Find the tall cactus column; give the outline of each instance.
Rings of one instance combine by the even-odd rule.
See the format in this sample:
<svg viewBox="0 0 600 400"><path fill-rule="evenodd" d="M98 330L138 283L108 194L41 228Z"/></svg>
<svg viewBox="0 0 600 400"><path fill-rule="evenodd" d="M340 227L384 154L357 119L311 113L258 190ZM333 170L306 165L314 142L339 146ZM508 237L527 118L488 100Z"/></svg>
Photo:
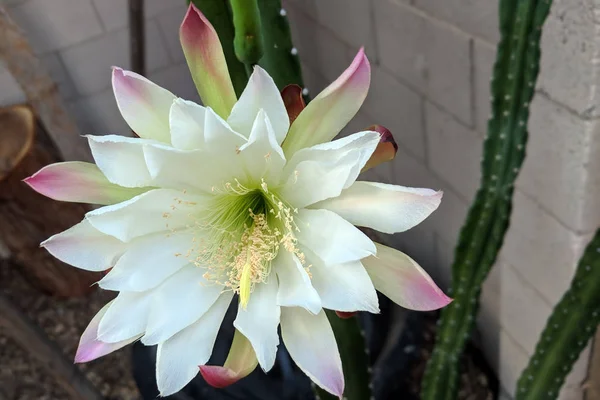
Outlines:
<svg viewBox="0 0 600 400"><path fill-rule="evenodd" d="M600 228L588 245L580 261L574 278L569 289L563 296L551 315L536 347L535 352L519 379L516 394L516 400L549 400L556 399L567 375L582 351L595 332L600 322Z"/></svg>
<svg viewBox="0 0 600 400"><path fill-rule="evenodd" d="M481 287L496 259L508 227L512 204L513 185L525 156L529 107L538 73L540 53L539 44L542 27L550 8L551 0L501 0L499 5L501 40L498 47L491 85L492 101L492 116L488 123L488 131L484 145L481 185L461 232L455 255L452 272L454 302L442 311L435 348L426 370L423 382L421 395L424 400L455 400L458 389L460 357L474 327Z"/></svg>

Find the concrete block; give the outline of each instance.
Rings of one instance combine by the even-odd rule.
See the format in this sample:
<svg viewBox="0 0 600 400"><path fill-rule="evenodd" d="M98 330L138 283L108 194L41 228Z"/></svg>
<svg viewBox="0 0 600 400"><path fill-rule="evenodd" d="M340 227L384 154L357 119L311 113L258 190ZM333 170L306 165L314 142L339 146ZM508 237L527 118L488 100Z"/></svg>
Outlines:
<svg viewBox="0 0 600 400"><path fill-rule="evenodd" d="M314 20L317 20L317 14L318 16L317 7L317 3L322 0L282 0L282 7L287 11L289 11L289 8L294 7L299 11L300 11L308 17Z"/></svg>
<svg viewBox="0 0 600 400"><path fill-rule="evenodd" d="M504 245L501 251L501 257L514 266L528 283L539 291L549 304L556 304L569 285L578 260L588 237L579 236L568 229L542 209L535 201L517 190L513 197L513 209L508 233L505 238Z"/></svg>
<svg viewBox="0 0 600 400"><path fill-rule="evenodd" d="M373 18L371 4L371 0L328 0L316 2L317 19L319 23L335 33L337 37L341 39L356 49L361 47L365 47L365 51L371 62L376 63L377 61L376 44L374 34Z"/></svg>
<svg viewBox="0 0 600 400"><path fill-rule="evenodd" d="M64 100L69 100L78 94L73 83L62 61L57 53L50 53L40 58L48 73L58 86L59 92Z"/></svg>
<svg viewBox="0 0 600 400"><path fill-rule="evenodd" d="M518 344L514 339L503 330L501 330L499 336L498 357L499 361L497 369L498 371L499 379L502 383L502 385L507 391L509 395L514 397L517 382L529 359L529 354L522 348Z"/></svg>
<svg viewBox="0 0 600 400"><path fill-rule="evenodd" d="M298 54L302 62L307 64L314 70L321 73L324 77L331 81L335 80L350 64L355 53L351 47L339 39L330 31L324 28L314 21L309 18L297 8L292 6L287 9L294 46L297 48Z"/></svg>
<svg viewBox="0 0 600 400"><path fill-rule="evenodd" d="M487 131L487 123L491 114L490 84L496 55L496 47L479 40L474 40L473 55L474 83L474 115L476 131L481 135L485 135Z"/></svg>
<svg viewBox="0 0 600 400"><path fill-rule="evenodd" d="M453 117L431 103L426 102L425 109L428 158L428 167L445 181L451 185L453 189L467 201L472 201L479 186L480 174L480 162L482 154L482 139L475 132L464 126Z"/></svg>
<svg viewBox="0 0 600 400"><path fill-rule="evenodd" d="M11 8L11 15L16 22L23 30L34 50L39 54L44 53L74 45L101 34L103 30L99 20L95 13L90 0L29 0Z"/></svg>
<svg viewBox="0 0 600 400"><path fill-rule="evenodd" d="M408 231L391 235L386 235L388 244L393 247L405 253L415 260L422 267L439 283L440 279L436 275L439 273L436 265L434 232L428 228L418 225Z"/></svg>
<svg viewBox="0 0 600 400"><path fill-rule="evenodd" d="M600 3L594 1L564 0L553 3L550 14L543 28L541 45L542 49L540 75L538 79L538 87L552 98L578 113L586 118L595 118L600 116L600 108L599 104L600 94L600 64L598 60L600 56L600 32L597 27L600 22Z"/></svg>
<svg viewBox="0 0 600 400"><path fill-rule="evenodd" d="M423 226L436 232L445 240L450 243L457 244L459 233L465 221L469 205L449 187L445 187L445 184L441 183L440 186L433 186L420 185L437 189L441 189L444 193L441 204L435 212L422 223Z"/></svg>
<svg viewBox="0 0 600 400"><path fill-rule="evenodd" d="M93 3L99 15L106 30L110 31L122 28L128 25L128 0L93 0ZM174 8L180 9L183 14L186 8L186 3L181 1L165 0L144 0L144 13L146 18L151 18L162 14Z"/></svg>
<svg viewBox="0 0 600 400"><path fill-rule="evenodd" d="M436 17L444 20L475 36L495 44L499 39L498 14L498 2L493 0L414 0L413 5Z"/></svg>
<svg viewBox="0 0 600 400"><path fill-rule="evenodd" d="M131 136L130 129L122 117L118 108L111 88L104 91L87 97L81 97L68 102L67 106L74 118L82 134L102 135L109 134L115 134Z"/></svg>
<svg viewBox="0 0 600 400"><path fill-rule="evenodd" d="M183 63L166 68L149 75L149 79L150 79L157 84L167 89L177 96L181 97L187 100L193 101L202 104L196 88L191 77L187 64Z"/></svg>
<svg viewBox="0 0 600 400"><path fill-rule="evenodd" d="M422 100L421 96L400 82L388 72L381 68L373 66L371 77L371 84L369 93L362 108L373 117L375 123L383 125L393 133L395 140L409 152L420 159L425 159L425 135L423 127L423 119Z"/></svg>
<svg viewBox="0 0 600 400"><path fill-rule="evenodd" d="M452 273L451 268L454 257L454 250L457 243L450 243L446 240L436 233L434 236L435 263L429 272L436 283L445 291L450 287Z"/></svg>
<svg viewBox="0 0 600 400"><path fill-rule="evenodd" d="M185 61L185 57L181 45L179 37L179 29L184 16L187 9L178 7L163 13L156 18L161 32L165 40L170 57L176 64Z"/></svg>
<svg viewBox="0 0 600 400"><path fill-rule="evenodd" d="M541 333L552 310L552 308L536 289L535 289L518 273L514 267L508 264L501 263L495 267L500 271L501 276L500 289L500 307L499 314L501 327L524 349L530 354L533 354Z"/></svg>
<svg viewBox="0 0 600 400"><path fill-rule="evenodd" d="M26 98L25 94L10 72L6 69L4 65L0 63L0 106L5 106L22 103L26 102Z"/></svg>
<svg viewBox="0 0 600 400"><path fill-rule="evenodd" d="M600 209L597 205L600 193L600 181L597 171L600 142L600 125L597 120L587 121L580 118L541 94L537 94L532 103L529 124L529 141L527 147L527 154L521 174L517 182L518 187L538 202L566 226L577 232L591 232L600 225Z"/></svg>
<svg viewBox="0 0 600 400"><path fill-rule="evenodd" d="M427 96L429 100L441 106L470 127L472 123L470 48L470 38L460 31L430 18L425 14L410 6L388 0L382 0L374 3L379 57L382 65L402 80Z"/></svg>
<svg viewBox="0 0 600 400"><path fill-rule="evenodd" d="M310 96L313 97L317 95L321 91L330 83L321 73L315 70L304 62L301 63L303 80L305 85L305 89L307 89Z"/></svg>
<svg viewBox="0 0 600 400"><path fill-rule="evenodd" d="M126 69L130 67L129 45L127 28L98 37L90 41L71 47L61 52L61 56L68 71L79 93L83 95L87 95L101 91L110 85L111 66L118 66ZM165 45L155 22L146 24L147 58L147 71L152 72L168 65L169 59Z"/></svg>

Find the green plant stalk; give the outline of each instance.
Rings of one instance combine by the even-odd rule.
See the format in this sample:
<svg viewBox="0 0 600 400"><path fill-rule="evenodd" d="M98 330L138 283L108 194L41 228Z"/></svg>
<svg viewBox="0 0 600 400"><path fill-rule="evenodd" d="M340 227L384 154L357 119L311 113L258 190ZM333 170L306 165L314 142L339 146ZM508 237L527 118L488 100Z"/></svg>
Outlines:
<svg viewBox="0 0 600 400"><path fill-rule="evenodd" d="M263 37L261 25L261 17L258 6L257 0L230 0L231 9L233 16L233 22L235 34L233 43L235 54L238 60L244 64L249 76L252 71L252 67L259 62L263 55L264 51Z"/></svg>
<svg viewBox="0 0 600 400"><path fill-rule="evenodd" d="M435 347L425 372L420 397L425 400L455 400L458 390L460 357L475 325L475 320L482 285L496 259L508 227L512 204L513 186L525 156L529 110L539 69L540 50L539 46L542 27L551 7L551 0L501 0L499 5L501 40L498 47L491 85L492 101L492 116L488 123L488 131L484 145L481 184L461 232L452 269L453 287L451 293L455 300L442 311Z"/></svg>
<svg viewBox="0 0 600 400"><path fill-rule="evenodd" d="M579 262L577 270L569 288L555 308L548 320L545 328L541 335L533 355L517 383L516 400L551 400L557 398L566 377L589 340L594 334L600 321L600 228L587 247Z"/></svg>
<svg viewBox="0 0 600 400"><path fill-rule="evenodd" d="M371 377L369 365L368 349L366 347L364 336L356 316L346 319L339 318L334 311L326 310L326 313L334 333L342 359L342 364L345 381L344 399L351 400L368 400L371 398L370 382ZM320 400L339 400L337 397L315 386L315 393Z"/></svg>
<svg viewBox="0 0 600 400"><path fill-rule="evenodd" d="M234 28L231 15L228 4L228 0L191 0L194 4L207 18L211 23L217 32L222 46L228 67L229 73L237 96L239 97L245 88L248 78L244 65L237 60L234 50L233 42L234 36Z"/></svg>
<svg viewBox="0 0 600 400"><path fill-rule="evenodd" d="M294 83L304 88L299 58L292 43L292 39L289 24L287 19L286 12L282 9L280 0L258 0L259 7L263 24L263 36L265 48L264 54L259 63L262 67L270 73L279 89L281 90L289 84Z"/></svg>

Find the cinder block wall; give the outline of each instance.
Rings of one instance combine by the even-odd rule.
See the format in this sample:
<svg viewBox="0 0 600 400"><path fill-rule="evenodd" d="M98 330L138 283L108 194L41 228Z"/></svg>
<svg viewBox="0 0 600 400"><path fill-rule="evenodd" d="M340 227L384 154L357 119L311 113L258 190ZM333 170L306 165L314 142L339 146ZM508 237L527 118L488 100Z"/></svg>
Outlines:
<svg viewBox="0 0 600 400"><path fill-rule="evenodd" d="M368 178L397 184L430 187L444 190L441 208L427 221L413 230L386 238L390 244L405 251L419 261L443 287L448 287L453 253L460 228L479 183L479 166L490 107L489 84L499 36L497 18L498 0L286 0L285 4L292 26L308 89L315 94L344 69L360 46L365 46L373 68L371 90L363 109L345 132L357 131L374 123L383 124L393 132L400 148L394 162L376 168ZM600 29L600 3L586 0L556 0L543 34L541 72L535 98L531 105L530 136L525 164L517 183L511 224L500 258L485 286L481 311L478 318L479 340L491 364L498 373L507 398L513 395L518 377L533 352L538 337L553 307L567 288L583 248L600 222L600 136L598 125ZM589 355L586 349L564 388L560 399L582 399Z"/></svg>
<svg viewBox="0 0 600 400"><path fill-rule="evenodd" d="M359 47L364 45L373 67L371 91L362 110L346 129L346 134L379 122L393 131L400 147L396 160L373 170L367 178L404 185L429 187L445 190L442 206L429 220L411 231L385 238L388 243L409 253L423 265L443 287L448 287L453 249L470 202L478 185L481 147L489 112L489 83L497 39L497 0L285 0L284 6L291 21L295 43L302 62L307 87L313 95L338 76L349 63ZM514 394L515 382L533 351L537 339L552 308L567 287L583 248L600 222L600 135L598 131L599 106L600 4L591 0L556 0L543 35L542 68L529 126L530 134L526 161L518 182L511 225L501 256L485 287L479 325L481 343L508 396ZM59 87L83 133L129 133L120 116L110 90L110 65L129 66L127 31L127 0L0 0L25 32ZM186 8L184 0L146 0L148 77L184 98L197 99L178 41L177 30ZM589 352L584 352L561 395L563 399L581 399ZM0 64L0 105L24 102L24 95L9 73Z"/></svg>
<svg viewBox="0 0 600 400"><path fill-rule="evenodd" d="M128 128L119 113L110 86L111 66L129 67L128 12L128 0L0 0L1 4L6 6L11 16L24 31L31 44L53 78L59 85L59 89L79 127L84 134L128 133ZM179 96L193 100L198 98L189 74L179 42L178 29L186 10L186 2L182 0L145 0L147 69L149 78L166 87ZM0 105L12 104L25 101L24 94L0 62Z"/></svg>

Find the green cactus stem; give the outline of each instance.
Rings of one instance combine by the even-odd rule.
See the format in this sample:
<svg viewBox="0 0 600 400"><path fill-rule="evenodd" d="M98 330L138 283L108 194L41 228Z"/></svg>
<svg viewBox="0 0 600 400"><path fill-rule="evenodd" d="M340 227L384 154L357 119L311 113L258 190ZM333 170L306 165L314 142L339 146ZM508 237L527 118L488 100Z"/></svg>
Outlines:
<svg viewBox="0 0 600 400"><path fill-rule="evenodd" d="M229 72L236 94L239 97L245 88L248 78L244 65L238 61L234 51L233 41L234 39L234 28L231 14L227 0L192 0L191 2L203 13L215 29L219 37L224 53L228 67Z"/></svg>
<svg viewBox="0 0 600 400"><path fill-rule="evenodd" d="M548 320L545 328L541 335L533 355L517 383L516 400L551 400L557 398L566 377L586 345L595 332L600 322L600 228L588 245L578 265L577 270L569 288L555 308Z"/></svg>
<svg viewBox="0 0 600 400"><path fill-rule="evenodd" d="M264 52L263 37L261 25L261 17L258 6L257 0L230 0L231 9L233 16L233 22L235 34L233 43L234 45L234 51L237 59L245 65L249 76L252 70L252 66L258 63L262 57Z"/></svg>
<svg viewBox="0 0 600 400"><path fill-rule="evenodd" d="M281 6L281 0L258 0L258 3L263 23L263 36L265 47L265 51L263 56L259 63L262 67L270 73L279 89L281 90L286 86L290 84L296 84L304 88L300 64L298 54L296 49L293 45L286 11Z"/></svg>
<svg viewBox="0 0 600 400"><path fill-rule="evenodd" d="M540 50L539 46L542 27L550 9L552 0L501 0L499 5L501 40L498 47L491 85L492 101L492 113L484 146L481 184L461 232L452 269L452 290L453 302L442 311L435 348L426 370L422 385L421 398L425 400L453 400L457 396L459 377L459 359L474 327L481 287L496 259L508 227L512 204L513 186L525 156L529 110L539 69Z"/></svg>

